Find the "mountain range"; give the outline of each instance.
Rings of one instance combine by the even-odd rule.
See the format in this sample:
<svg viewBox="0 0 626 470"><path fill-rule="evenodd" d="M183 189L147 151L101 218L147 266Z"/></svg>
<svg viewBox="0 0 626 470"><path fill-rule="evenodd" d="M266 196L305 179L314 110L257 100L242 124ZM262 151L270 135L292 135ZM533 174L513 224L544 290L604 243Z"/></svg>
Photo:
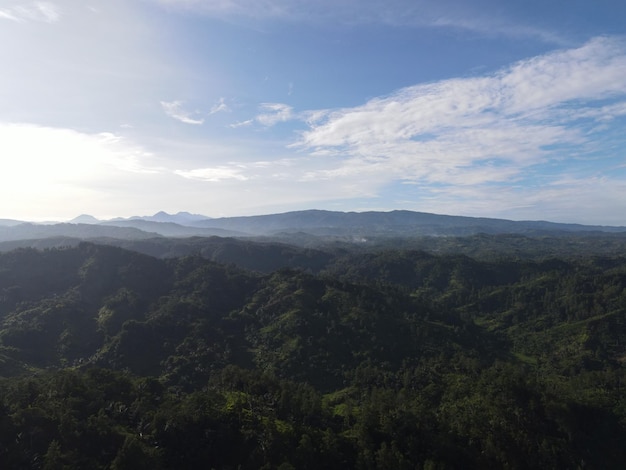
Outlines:
<svg viewBox="0 0 626 470"><path fill-rule="evenodd" d="M6 241L55 237L70 237L84 239L106 238L127 239L142 239L160 237L208 237L212 236L229 237L336 237L357 241L365 241L369 237L397 237L464 236L479 234L489 234L554 235L580 233L626 233L626 227L588 225L537 221L515 221L503 219L454 216L399 210L387 212L342 212L319 210L305 210L275 214L237 217L212 218L186 212L174 214L159 212L151 216L141 216L103 220L84 214L77 217L68 223L54 223L38 224L8 219L0 219L0 241Z"/></svg>

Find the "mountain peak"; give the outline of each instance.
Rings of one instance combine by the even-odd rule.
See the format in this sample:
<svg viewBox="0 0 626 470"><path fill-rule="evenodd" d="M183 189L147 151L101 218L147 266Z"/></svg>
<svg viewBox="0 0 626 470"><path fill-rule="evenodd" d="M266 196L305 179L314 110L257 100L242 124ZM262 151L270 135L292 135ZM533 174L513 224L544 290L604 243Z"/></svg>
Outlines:
<svg viewBox="0 0 626 470"><path fill-rule="evenodd" d="M160 211L152 216L146 217L142 217L143 220L158 222L166 222L177 223L183 225L187 223L202 220L208 219L208 217L201 215L196 214L192 214L188 212L179 212L175 214L170 214L164 211Z"/></svg>
<svg viewBox="0 0 626 470"><path fill-rule="evenodd" d="M76 224L98 224L100 221L96 218L90 215L86 214L82 214L69 221L69 223Z"/></svg>

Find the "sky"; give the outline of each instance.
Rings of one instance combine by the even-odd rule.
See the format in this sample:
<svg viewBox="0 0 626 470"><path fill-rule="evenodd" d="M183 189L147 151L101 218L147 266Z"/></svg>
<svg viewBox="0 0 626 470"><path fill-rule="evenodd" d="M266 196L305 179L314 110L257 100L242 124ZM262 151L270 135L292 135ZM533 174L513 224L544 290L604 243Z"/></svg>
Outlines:
<svg viewBox="0 0 626 470"><path fill-rule="evenodd" d="M68 220L85 213L102 219L184 211L214 217L265 214L316 208L341 211L407 210L456 215L626 226L626 3L622 0L279 0L0 0L0 218L27 220Z"/></svg>

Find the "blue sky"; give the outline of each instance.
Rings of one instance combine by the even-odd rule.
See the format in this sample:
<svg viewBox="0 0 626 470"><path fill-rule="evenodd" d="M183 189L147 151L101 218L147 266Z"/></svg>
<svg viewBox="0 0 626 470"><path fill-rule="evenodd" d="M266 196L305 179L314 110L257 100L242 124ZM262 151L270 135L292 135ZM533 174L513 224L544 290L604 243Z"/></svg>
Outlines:
<svg viewBox="0 0 626 470"><path fill-rule="evenodd" d="M434 213L626 226L626 3L622 1L436 0L86 0L0 1L0 218L65 221L85 212L101 218L185 211L216 217L270 213L313 208L348 211L408 209Z"/></svg>

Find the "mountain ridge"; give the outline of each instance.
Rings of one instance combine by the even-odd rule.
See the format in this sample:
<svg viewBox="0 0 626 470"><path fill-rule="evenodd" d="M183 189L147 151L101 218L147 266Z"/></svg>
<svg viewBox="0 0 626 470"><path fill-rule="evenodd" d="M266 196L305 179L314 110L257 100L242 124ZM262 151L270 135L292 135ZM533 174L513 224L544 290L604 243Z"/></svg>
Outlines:
<svg viewBox="0 0 626 470"><path fill-rule="evenodd" d="M483 233L491 235L506 234L537 235L552 235L582 233L607 233L617 234L626 233L626 226L610 226L552 222L541 220L530 220L520 221L483 217L456 216L404 210L353 212L346 212L313 209L261 215L214 218L183 212L171 214L162 211L150 216L100 220L90 215L82 214L68 223L37 224L10 220L0 224L0 241L4 241L51 236L78 236L86 239L100 237L113 237L127 239L161 236L168 237L212 236L235 237L293 237L299 234L320 237L337 237L364 240L371 236L382 237L467 236ZM114 227L126 230L115 233Z"/></svg>
<svg viewBox="0 0 626 470"><path fill-rule="evenodd" d="M519 221L482 217L456 216L404 210L355 212L330 211L313 209L309 210L264 215L218 218L196 222L196 226L230 229L268 235L278 231L312 229L336 232L348 229L374 229L377 233L394 232L405 232L409 229L421 229L419 235L432 235L490 233L527 233L533 231L581 231L626 232L626 227L576 224L544 221Z"/></svg>

